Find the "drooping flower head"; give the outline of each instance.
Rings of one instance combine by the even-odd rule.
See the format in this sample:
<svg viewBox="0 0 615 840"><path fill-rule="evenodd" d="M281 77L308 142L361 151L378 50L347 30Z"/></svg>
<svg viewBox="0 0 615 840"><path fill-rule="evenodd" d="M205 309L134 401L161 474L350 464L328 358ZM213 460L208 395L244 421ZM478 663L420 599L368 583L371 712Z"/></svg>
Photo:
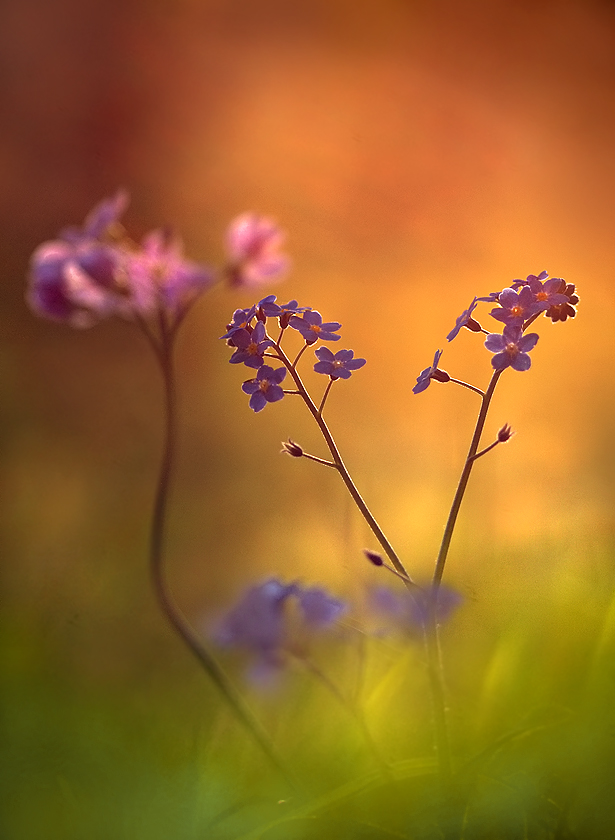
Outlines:
<svg viewBox="0 0 615 840"><path fill-rule="evenodd" d="M439 369L438 364L443 351L438 349L435 354L432 365L421 372L417 378L417 384L412 388L413 393L417 394L428 388L432 379L436 379L437 381L446 382L450 380L449 376L446 372Z"/></svg>
<svg viewBox="0 0 615 840"><path fill-rule="evenodd" d="M326 346L316 349L315 354L319 360L314 367L314 371L320 373L329 375L333 381L339 378L346 379L350 378L352 371L359 369L366 363L365 359L360 358L354 359L354 354L352 350L341 350L334 354Z"/></svg>
<svg viewBox="0 0 615 840"><path fill-rule="evenodd" d="M492 359L492 365L496 371L500 371L509 366L518 371L527 371L531 365L531 360L528 354L535 346L539 338L537 333L523 334L520 326L509 324L504 327L503 334L492 333L486 337L485 347L495 354Z"/></svg>
<svg viewBox="0 0 615 840"><path fill-rule="evenodd" d="M464 326L474 332L480 332L481 329L479 324L472 318L472 314L478 303L478 298L475 296L469 307L461 313L461 315L456 319L456 323L454 327L447 336L447 341L452 341Z"/></svg>
<svg viewBox="0 0 615 840"><path fill-rule="evenodd" d="M227 250L230 261L227 271L232 285L239 286L257 286L280 279L290 266L290 258L280 250L285 236L278 226L270 219L251 213L244 213L233 220L228 228L226 238Z"/></svg>
<svg viewBox="0 0 615 840"><path fill-rule="evenodd" d="M247 394L251 395L249 405L255 412L259 412L265 407L268 402L274 402L283 399L284 393L280 385L286 375L286 368L281 367L274 370L269 365L262 365L259 369L256 377L243 383L242 390Z"/></svg>

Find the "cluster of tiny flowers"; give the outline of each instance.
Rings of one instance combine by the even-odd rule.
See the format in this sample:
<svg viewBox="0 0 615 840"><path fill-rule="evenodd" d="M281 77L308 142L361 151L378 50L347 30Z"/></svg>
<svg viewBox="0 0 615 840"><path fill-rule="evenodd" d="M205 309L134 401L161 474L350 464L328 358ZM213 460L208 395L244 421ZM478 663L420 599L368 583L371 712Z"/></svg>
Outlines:
<svg viewBox="0 0 615 840"><path fill-rule="evenodd" d="M214 269L185 258L181 238L164 228L150 232L139 245L129 237L120 221L130 200L125 191L119 191L116 195L101 202L89 213L81 227L72 227L62 230L57 239L45 242L37 248L31 258L26 299L32 310L42 317L80 328L88 327L112 315L149 320L162 314L176 324L200 294L215 282L218 275ZM279 251L283 236L272 221L250 214L243 214L231 223L227 232L227 263L220 274L229 278L234 285L258 285L279 277L288 269L288 258Z"/></svg>
<svg viewBox="0 0 615 840"><path fill-rule="evenodd" d="M579 302L574 285L568 284L561 278L548 278L548 272L544 271L537 275L530 275L524 280L514 280L509 287L483 297L475 297L468 308L463 311L447 336L449 342L453 340L463 328L486 335L485 347L494 354L491 361L495 371L502 371L508 367L518 371L527 371L531 365L529 353L535 346L539 338L537 333L525 334L525 329L542 313L553 322L563 321L576 315L575 305ZM450 376L438 367L443 350L437 350L432 365L421 372L413 389L414 394L425 390L433 380L444 382L450 381ZM503 325L502 333L490 333L482 327L474 317L474 311L480 302L497 303L489 314Z"/></svg>
<svg viewBox="0 0 615 840"><path fill-rule="evenodd" d="M319 587L306 587L296 582L286 584L276 578L271 578L248 589L239 601L219 622L214 634L215 641L222 647L242 649L253 657L248 674L259 683L267 679L283 666L290 654L296 657L305 656L308 642L314 635L332 628L337 621L347 611L347 605Z"/></svg>
<svg viewBox="0 0 615 840"><path fill-rule="evenodd" d="M308 347L320 341L334 342L340 340L341 323L323 320L321 314L310 307L299 306L297 300L292 300L285 304L279 304L275 295L270 295L250 307L235 311L222 337L233 350L229 363L242 364L257 371L256 376L243 383L242 390L250 396L249 407L258 413L270 402L276 402L282 399L285 393L281 385L287 374L288 361L281 351L280 343L284 333L289 328L299 333ZM334 353L324 345L314 351L318 361L314 366L314 371L329 376L331 381L350 378L352 372L360 368L366 363L365 359L355 358L352 350L344 349ZM267 332L267 322L274 322L279 334L275 341ZM283 362L287 366L275 368L265 362L269 358Z"/></svg>

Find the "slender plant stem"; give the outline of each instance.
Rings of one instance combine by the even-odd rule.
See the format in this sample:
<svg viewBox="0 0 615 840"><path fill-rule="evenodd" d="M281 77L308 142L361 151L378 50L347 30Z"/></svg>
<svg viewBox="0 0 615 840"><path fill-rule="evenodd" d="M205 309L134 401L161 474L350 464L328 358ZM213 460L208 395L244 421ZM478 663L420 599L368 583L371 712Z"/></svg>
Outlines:
<svg viewBox="0 0 615 840"><path fill-rule="evenodd" d="M330 451L333 461L349 492L364 518L396 570L405 577L407 586L411 588L420 588L410 577L402 562L361 496L352 479L342 459L336 444L326 423L319 410L307 391L295 367L296 361L292 363L281 348L277 346L279 357L288 370L294 381L310 412L318 425Z"/></svg>
<svg viewBox="0 0 615 840"><path fill-rule="evenodd" d="M488 387L482 398L481 406L473 436L449 514L436 563L433 579L433 587L436 592L441 582L448 553L459 510L463 499L479 445L491 400L498 381L503 371L497 370L493 374Z"/></svg>
<svg viewBox="0 0 615 840"><path fill-rule="evenodd" d="M478 388L472 385L461 380L450 377L448 381L449 381L462 386L478 394L482 397L484 397L484 392Z"/></svg>
<svg viewBox="0 0 615 840"><path fill-rule="evenodd" d="M165 430L163 448L152 516L150 540L150 571L152 583L160 608L171 625L194 655L214 683L233 712L250 733L269 760L294 789L295 784L289 771L283 766L273 750L269 739L262 727L224 672L207 650L178 607L168 587L163 567L165 535L169 493L175 458L177 420L175 382L173 359L173 333L162 327L158 357L164 385Z"/></svg>
<svg viewBox="0 0 615 840"><path fill-rule="evenodd" d="M476 457L487 414L494 391L502 371L494 371L487 390L481 397L481 406L467 456L449 514L437 560L429 598L425 637L429 678L432 696L434 723L434 737L442 788L445 795L450 794L453 771L450 743L447 720L444 675L439 634L437 611L438 593L454 529L459 511Z"/></svg>

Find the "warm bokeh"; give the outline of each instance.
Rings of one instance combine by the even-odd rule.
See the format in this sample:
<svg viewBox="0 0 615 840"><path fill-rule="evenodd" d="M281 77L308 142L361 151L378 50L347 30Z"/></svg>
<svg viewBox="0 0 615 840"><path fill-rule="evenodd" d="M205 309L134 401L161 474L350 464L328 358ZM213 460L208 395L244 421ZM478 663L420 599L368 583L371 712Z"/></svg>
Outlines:
<svg viewBox="0 0 615 840"><path fill-rule="evenodd" d="M614 384L615 11L609 2L413 2L401 0L131 0L113 4L84 0L5 0L0 13L0 44L4 78L0 149L3 289L3 606L8 670L16 699L10 713L18 750L55 726L57 742L41 746L43 769L35 773L36 751L22 753L23 774L36 778L42 808L55 815L56 796L69 801L75 768L106 775L73 751L57 766L47 755L78 736L57 712L65 700L82 709L101 692L101 731L114 703L146 716L150 697L159 694L158 716L195 717L200 693L216 701L159 615L148 587L146 552L148 517L161 440L159 378L147 345L132 324L109 321L83 333L33 318L22 301L28 260L34 248L122 185L133 194L125 224L138 235L165 223L178 228L193 259L220 264L224 230L232 216L249 209L275 217L286 231L294 269L283 285L264 290L298 300L343 323L343 342L369 363L331 395L327 417L357 483L406 561L419 577L429 575L478 407L475 395L436 384L418 397L409 390L471 297L500 289L514 278L546 270L577 285L581 298L578 319L552 326L543 319L530 373L505 373L486 428L489 441L505 421L518 432L512 441L478 464L453 544L448 574L491 630L504 608L536 600L542 588L561 603L584 582L607 601L613 580ZM200 626L246 583L272 573L322 582L357 598L377 572L362 561L361 548L374 544L332 471L278 455L281 440L292 437L317 454L326 454L307 413L289 399L254 416L239 388L245 372L229 366L221 335L233 309L254 302L250 293L218 289L193 310L180 339L181 455L170 524L169 567L177 598ZM451 374L485 387L490 356L467 330L447 349L441 363ZM58 815L58 833L28 833L27 797L9 784L17 837L74 837ZM194 697L178 701L173 685L189 685ZM138 837L134 827L91 836ZM54 697L48 708L36 703L47 691Z"/></svg>

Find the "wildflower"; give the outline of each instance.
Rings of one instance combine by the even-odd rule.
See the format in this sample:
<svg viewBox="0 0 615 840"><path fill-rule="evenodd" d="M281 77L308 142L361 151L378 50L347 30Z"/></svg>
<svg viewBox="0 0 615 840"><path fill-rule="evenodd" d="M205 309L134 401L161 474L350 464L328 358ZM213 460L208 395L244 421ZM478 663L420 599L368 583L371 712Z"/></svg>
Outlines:
<svg viewBox="0 0 615 840"><path fill-rule="evenodd" d="M571 284L566 284L564 280L560 278L559 283L558 291L566 300L558 304L554 304L546 310L545 315L551 319L553 323L560 321L564 321L569 317L576 317L576 309L574 308L579 301L579 298L575 291L575 285Z"/></svg>
<svg viewBox="0 0 615 840"><path fill-rule="evenodd" d="M474 332L480 332L481 329L479 324L472 317L472 313L478 302L478 298L475 296L468 309L464 310L456 320L455 326L447 336L447 341L452 341L458 334L463 327L465 327Z"/></svg>
<svg viewBox="0 0 615 840"><path fill-rule="evenodd" d="M286 304L276 304L276 295L270 295L258 303L258 311L267 317L278 317L280 326L283 330L287 328L291 317L309 310L309 307L299 307L297 300L293 299Z"/></svg>
<svg viewBox="0 0 615 840"><path fill-rule="evenodd" d="M183 245L180 239L163 230L155 230L145 237L141 249L127 257L125 268L129 290L131 307L134 311L146 317L162 312L166 312L175 317L181 317L198 297L213 281L213 272L206 268L186 259L183 254Z"/></svg>
<svg viewBox="0 0 615 840"><path fill-rule="evenodd" d="M264 365L259 368L256 378L244 382L242 386L244 393L251 395L249 405L255 412L259 412L266 406L267 402L273 402L281 400L285 394L280 386L286 374L286 369L282 367L275 370L267 365Z"/></svg>
<svg viewBox="0 0 615 840"><path fill-rule="evenodd" d="M231 323L227 324L227 332L219 338L230 340L235 332L239 330L251 330L250 324L256 313L256 305L248 308L235 310Z"/></svg>
<svg viewBox="0 0 615 840"><path fill-rule="evenodd" d="M418 587L411 592L404 589L395 592L387 587L378 586L371 589L369 596L369 605L376 612L387 617L395 629L411 633L422 632L429 616L430 600L433 596L433 590L430 586L424 589ZM459 592L441 583L437 590L436 618L439 624L443 623L450 618L463 599Z"/></svg>
<svg viewBox="0 0 615 840"><path fill-rule="evenodd" d="M523 285L518 293L512 288L505 288L499 295L499 301L500 307L491 310L490 314L496 319L506 324L521 327L524 321L544 308L542 304L536 301L534 294L529 286Z"/></svg>
<svg viewBox="0 0 615 840"><path fill-rule="evenodd" d="M93 325L96 321L115 313L126 311L126 291L119 282L120 271L126 252L119 246L101 240L125 209L128 199L126 192L119 192L116 196L100 203L88 214L82 228L73 227L63 230L58 239L43 243L33 253L30 264L28 289L26 296L29 305L37 315L81 328Z"/></svg>
<svg viewBox="0 0 615 840"><path fill-rule="evenodd" d="M546 279L548 276L546 272L542 272L539 276L529 275L527 279L527 284L534 295L536 301L541 304L541 309L546 310L552 306L564 304L568 302L566 295L560 292L563 281L559 278L554 278Z"/></svg>
<svg viewBox="0 0 615 840"><path fill-rule="evenodd" d="M290 317L289 325L300 332L308 345L315 343L319 339L331 341L335 341L340 340L341 336L333 334L341 328L341 324L337 322L329 322L323 323L320 313L314 310L310 310L305 312L301 317L294 315Z"/></svg>
<svg viewBox="0 0 615 840"><path fill-rule="evenodd" d="M314 367L315 372L326 374L330 376L333 381L339 378L345 379L349 379L352 371L359 369L367 362L363 358L353 359L353 350L340 350L335 355L326 347L324 346L314 351L319 360Z"/></svg>
<svg viewBox="0 0 615 840"><path fill-rule="evenodd" d="M245 213L234 219L227 230L227 250L231 261L228 270L231 283L236 286L256 286L278 279L289 269L290 259L279 250L285 236L272 220L250 213Z"/></svg>
<svg viewBox="0 0 615 840"><path fill-rule="evenodd" d="M215 636L217 642L222 646L244 648L256 658L251 671L252 675L261 679L282 666L289 652L297 655L305 645L306 635L329 628L345 610L346 605L319 587L304 587L298 583L285 584L275 578L271 578L249 589L242 598L220 623ZM295 602L298 609L292 612L290 601Z"/></svg>
<svg viewBox="0 0 615 840"><path fill-rule="evenodd" d="M287 454L293 457L302 457L304 453L303 449L300 445L289 438L287 442L282 442L282 448L281 453Z"/></svg>
<svg viewBox="0 0 615 840"><path fill-rule="evenodd" d="M417 378L417 384L412 388L413 393L417 394L425 390L429 385L431 380L434 379L441 382L446 382L450 380L449 375L444 371L438 370L438 364L443 351L441 350L437 350L434 356L433 362L431 366L423 370Z"/></svg>
<svg viewBox="0 0 615 840"><path fill-rule="evenodd" d="M539 338L538 334L534 333L524 335L520 326L509 324L504 327L503 334L489 334L485 342L485 347L492 352L496 353L491 361L495 370L503 370L509 366L518 371L527 371L531 365L531 360L528 354L535 346Z"/></svg>
<svg viewBox="0 0 615 840"><path fill-rule="evenodd" d="M233 333L230 339L232 345L237 348L229 360L230 363L235 364L243 363L247 366L253 368L258 368L264 365L264 354L267 349L273 345L273 341L267 338L264 324L260 320L252 330L244 329L239 329Z"/></svg>

